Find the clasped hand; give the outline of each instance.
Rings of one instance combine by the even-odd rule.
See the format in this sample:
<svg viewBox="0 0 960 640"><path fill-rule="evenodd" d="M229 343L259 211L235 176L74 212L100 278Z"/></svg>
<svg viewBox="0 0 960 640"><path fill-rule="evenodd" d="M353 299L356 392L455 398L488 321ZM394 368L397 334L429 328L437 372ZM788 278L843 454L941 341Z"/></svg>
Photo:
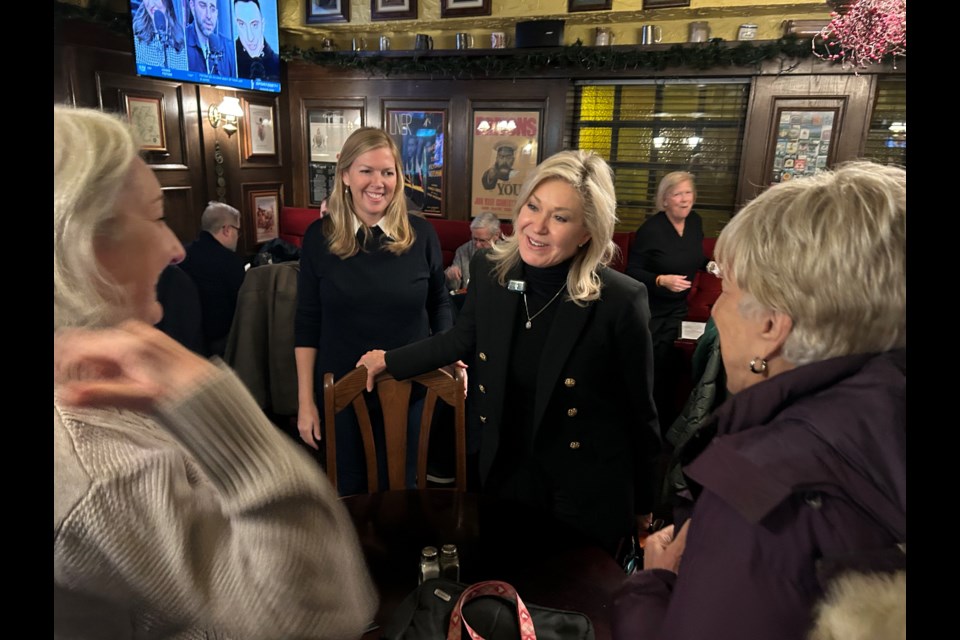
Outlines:
<svg viewBox="0 0 960 640"><path fill-rule="evenodd" d="M686 520L678 534L674 536L675 526L670 525L647 536L644 545L644 570L663 569L678 573L682 557L685 547L690 520Z"/></svg>
<svg viewBox="0 0 960 640"><path fill-rule="evenodd" d="M660 286L674 292L680 292L689 289L692 285L686 276L680 275L674 275L661 275L659 278L659 282Z"/></svg>

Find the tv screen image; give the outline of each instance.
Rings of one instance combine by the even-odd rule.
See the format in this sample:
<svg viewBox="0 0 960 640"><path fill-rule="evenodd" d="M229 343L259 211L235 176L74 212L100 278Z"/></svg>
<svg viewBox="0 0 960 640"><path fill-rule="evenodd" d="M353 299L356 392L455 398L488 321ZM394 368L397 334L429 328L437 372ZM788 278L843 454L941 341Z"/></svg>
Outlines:
<svg viewBox="0 0 960 640"><path fill-rule="evenodd" d="M277 0L130 0L135 61L137 75L178 80L249 90L280 92L279 33L277 15Z"/></svg>

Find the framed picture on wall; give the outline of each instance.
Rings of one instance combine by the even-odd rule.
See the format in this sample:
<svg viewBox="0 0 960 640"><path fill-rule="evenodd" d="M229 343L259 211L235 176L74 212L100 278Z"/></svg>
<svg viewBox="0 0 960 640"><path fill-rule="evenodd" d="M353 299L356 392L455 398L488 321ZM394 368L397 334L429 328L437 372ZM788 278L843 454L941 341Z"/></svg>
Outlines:
<svg viewBox="0 0 960 640"><path fill-rule="evenodd" d="M385 129L400 149L407 200L417 210L429 215L443 215L447 109L412 108L408 106L404 108L387 108L384 115Z"/></svg>
<svg viewBox="0 0 960 640"><path fill-rule="evenodd" d="M612 0L568 0L568 12L589 11L610 10L612 6Z"/></svg>
<svg viewBox="0 0 960 640"><path fill-rule="evenodd" d="M349 22L350 18L350 0L306 0L306 24Z"/></svg>
<svg viewBox="0 0 960 640"><path fill-rule="evenodd" d="M441 12L441 18L450 18L480 16L487 16L491 15L491 0L440 0Z"/></svg>
<svg viewBox="0 0 960 640"><path fill-rule="evenodd" d="M143 150L165 152L167 151L167 143L164 123L163 100L160 96L146 96L125 94L124 98L127 117L138 137Z"/></svg>
<svg viewBox="0 0 960 640"><path fill-rule="evenodd" d="M471 119L472 135L471 218L484 212L490 212L502 218L510 218L522 185L528 174L538 164L541 134L540 130L541 114L540 110L475 110Z"/></svg>
<svg viewBox="0 0 960 640"><path fill-rule="evenodd" d="M835 149L833 142L833 130L839 123L839 108L799 108L779 107L776 112L768 155L769 170L769 184L775 184L796 178L815 175L834 163Z"/></svg>
<svg viewBox="0 0 960 640"><path fill-rule="evenodd" d="M244 115L243 134L243 144L245 160L255 156L276 158L278 146L277 141L276 121L273 103L264 103L254 102L244 99L243 104Z"/></svg>
<svg viewBox="0 0 960 640"><path fill-rule="evenodd" d="M345 140L354 130L362 125L361 109L357 108L312 108L307 110L308 128L308 139L307 143L309 151L308 157L311 162L325 162L336 163L339 152Z"/></svg>
<svg viewBox="0 0 960 640"><path fill-rule="evenodd" d="M376 21L406 19L417 19L418 14L417 0L371 0L371 19Z"/></svg>
<svg viewBox="0 0 960 640"><path fill-rule="evenodd" d="M279 214L282 203L281 187L279 185L269 188L263 188L264 185L255 185L247 191L247 202L248 210L244 223L255 231L255 243L260 244L278 237Z"/></svg>

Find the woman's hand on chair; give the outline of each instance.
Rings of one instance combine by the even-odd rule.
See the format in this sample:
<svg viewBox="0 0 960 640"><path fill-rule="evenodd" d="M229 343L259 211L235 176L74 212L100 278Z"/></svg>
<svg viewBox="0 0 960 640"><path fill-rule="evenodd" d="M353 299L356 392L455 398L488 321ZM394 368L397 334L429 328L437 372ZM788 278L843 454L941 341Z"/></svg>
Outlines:
<svg viewBox="0 0 960 640"><path fill-rule="evenodd" d="M464 397L467 396L469 384L468 381L468 365L461 360L459 360L452 364L444 366L443 369L452 377L456 378L456 370L458 369L462 370L463 377L462 378L464 389Z"/></svg>
<svg viewBox="0 0 960 640"><path fill-rule="evenodd" d="M468 392L469 383L468 382L468 366L462 360L458 360L453 366L462 370L463 375L464 393L465 398Z"/></svg>
<svg viewBox="0 0 960 640"><path fill-rule="evenodd" d="M381 350L371 350L362 356L356 364L357 367L362 366L366 367L367 371L367 381L366 390L373 392L376 376L386 370L385 357L385 351Z"/></svg>
<svg viewBox="0 0 960 640"><path fill-rule="evenodd" d="M315 402L299 402L297 425L301 439L309 446L319 451L317 443L323 438L320 429L321 423L317 406Z"/></svg>

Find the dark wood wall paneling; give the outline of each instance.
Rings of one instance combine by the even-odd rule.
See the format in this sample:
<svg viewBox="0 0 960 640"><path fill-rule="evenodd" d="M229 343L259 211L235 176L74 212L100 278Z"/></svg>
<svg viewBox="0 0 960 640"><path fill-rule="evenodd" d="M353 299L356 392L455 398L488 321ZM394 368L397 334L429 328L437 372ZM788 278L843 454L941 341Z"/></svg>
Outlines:
<svg viewBox="0 0 960 640"><path fill-rule="evenodd" d="M169 224L183 243L191 242L199 232L201 214L208 201L218 199L215 144L218 140L223 158L224 201L238 208L244 216L239 254L245 255L256 251L256 232L247 196L253 185L271 185L283 194L288 191L290 177L285 155L290 143L288 128L285 124L286 104L275 95L256 92L230 91L184 82L138 77L135 73L131 44L121 37L95 25L68 22L56 26L54 42L54 101L125 114L125 95L161 98L167 146L166 152L147 151L143 157L154 169L163 190L165 210ZM222 128L214 129L206 116L210 105L219 103L225 94L274 106L278 146L276 157L248 156L244 153L245 123L241 118L240 131L230 137Z"/></svg>
<svg viewBox="0 0 960 640"><path fill-rule="evenodd" d="M287 96L289 103L289 127L293 141L290 148L292 171L292 201L298 206L309 206L307 168L309 159L307 111L318 108L360 108L365 126L386 127L385 114L387 109L447 109L447 138L443 212L446 218L468 220L470 211L471 169L470 157L472 134L471 117L473 110L494 109L541 110L541 159L562 148L568 79L505 79L461 80L417 78L379 78L351 77L312 64L294 63L288 65Z"/></svg>
<svg viewBox="0 0 960 640"><path fill-rule="evenodd" d="M897 68L879 64L856 75L836 65L806 59L786 68L782 61L772 61L759 67L736 67L701 70L670 68L658 72L574 70L547 71L532 77L457 80L410 77L371 78L305 63L293 63L288 66L288 89L292 164L293 202L299 206L308 206L307 162L309 158L306 110L321 107L361 107L365 125L384 126L383 110L405 104L419 108L447 108L449 116L444 216L461 220L469 218L471 113L474 108L543 108L541 159L564 148L564 140L572 140L566 93L575 80L601 77L607 79L650 78L751 77L751 94L747 115L737 196L738 209L768 185L771 171L771 148L776 132L773 120L779 108L838 108L839 121L834 128L833 164L861 156L871 114L877 74L906 74L905 61L898 62Z"/></svg>
<svg viewBox="0 0 960 640"><path fill-rule="evenodd" d="M227 201L244 214L242 253L254 252L256 233L249 201L250 191L278 187L284 204L309 207L308 163L309 159L307 111L312 108L360 107L365 125L384 126L386 108L444 108L448 115L443 215L452 219L469 219L471 116L473 109L499 108L538 109L542 114L540 155L542 159L563 148L565 138L570 139L567 93L573 81L586 78L642 78L751 77L751 89L737 197L738 206L753 198L768 183L774 119L779 108L838 108L840 121L834 130L834 163L855 158L861 154L870 117L877 74L906 74L905 60L895 70L881 64L856 75L837 66L806 60L786 69L777 61L759 67L698 70L671 68L659 72L570 70L544 72L532 77L449 79L421 77L368 77L301 62L283 64L284 93L278 97L260 93L228 91L185 83L139 78L135 75L129 42L93 25L69 24L55 29L54 100L114 110L122 105L125 91L162 96L169 145L168 154L147 154L164 189L171 224L182 241L192 241L199 229L199 217L206 202L217 197L215 142L220 141ZM245 122L234 137L211 127L207 119L208 106L219 102L225 93L261 103L272 102L276 110L277 158L248 157L244 150Z"/></svg>
<svg viewBox="0 0 960 640"><path fill-rule="evenodd" d="M876 74L842 75L799 75L763 76L755 78L752 84L743 147L737 200L739 208L758 195L767 186L772 170L772 147L776 138L777 114L782 109L836 109L838 115L834 127L832 164L854 159L862 155L872 113Z"/></svg>

